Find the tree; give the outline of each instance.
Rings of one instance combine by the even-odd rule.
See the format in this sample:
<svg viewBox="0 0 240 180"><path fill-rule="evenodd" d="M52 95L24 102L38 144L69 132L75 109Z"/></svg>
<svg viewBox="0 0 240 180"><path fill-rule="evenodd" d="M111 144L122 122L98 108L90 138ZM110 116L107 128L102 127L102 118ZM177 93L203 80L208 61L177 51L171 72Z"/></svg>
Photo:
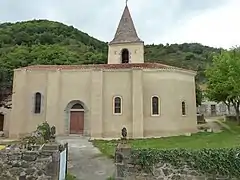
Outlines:
<svg viewBox="0 0 240 180"><path fill-rule="evenodd" d="M231 103L233 106L236 112L236 118L240 126L240 119L239 117L240 113L239 109L240 105L240 49L237 47L227 51L222 51L221 54L215 54L213 57L213 62L211 66L206 70L207 84L208 88L207 89L207 97L211 100L219 102L223 102L227 104Z"/></svg>
<svg viewBox="0 0 240 180"><path fill-rule="evenodd" d="M197 83L195 83L196 97L196 103L197 107L201 105L203 97L202 92L202 91Z"/></svg>
<svg viewBox="0 0 240 180"><path fill-rule="evenodd" d="M0 69L0 107L3 106L6 108L11 108L9 107L8 107L8 103L6 102L7 98L11 95L12 82L11 84L12 78L11 80L11 75L8 75L12 73L10 72L8 72L5 68L4 70L1 66Z"/></svg>

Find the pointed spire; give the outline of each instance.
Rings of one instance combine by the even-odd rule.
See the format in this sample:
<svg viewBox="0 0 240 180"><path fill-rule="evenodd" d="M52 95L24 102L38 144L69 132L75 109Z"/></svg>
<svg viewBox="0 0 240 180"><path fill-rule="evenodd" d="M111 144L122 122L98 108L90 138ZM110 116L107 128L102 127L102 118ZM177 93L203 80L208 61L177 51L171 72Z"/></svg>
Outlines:
<svg viewBox="0 0 240 180"><path fill-rule="evenodd" d="M144 42L138 37L132 18L127 4L127 0L126 1L126 5L123 13L119 24L114 38L109 44L125 43L129 43Z"/></svg>

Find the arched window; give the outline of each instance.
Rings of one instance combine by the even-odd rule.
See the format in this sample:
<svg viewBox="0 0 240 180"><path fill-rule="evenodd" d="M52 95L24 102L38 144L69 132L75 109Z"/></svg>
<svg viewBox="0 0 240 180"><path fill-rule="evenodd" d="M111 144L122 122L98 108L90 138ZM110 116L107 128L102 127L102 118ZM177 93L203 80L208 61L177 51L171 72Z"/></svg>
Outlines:
<svg viewBox="0 0 240 180"><path fill-rule="evenodd" d="M182 115L185 116L186 114L186 104L183 100L182 102Z"/></svg>
<svg viewBox="0 0 240 180"><path fill-rule="evenodd" d="M153 116L158 116L160 114L159 105L159 97L155 96L153 96L151 100L151 111L153 112L151 112Z"/></svg>
<svg viewBox="0 0 240 180"><path fill-rule="evenodd" d="M123 63L129 63L129 53L128 49L123 49L121 54L122 62Z"/></svg>
<svg viewBox="0 0 240 180"><path fill-rule="evenodd" d="M114 96L113 102L114 100L114 105L113 103L114 108L114 110L113 108L114 114L122 114L122 98L118 96L116 96L115 98Z"/></svg>
<svg viewBox="0 0 240 180"><path fill-rule="evenodd" d="M41 93L37 92L36 94L35 92L35 104L34 113L36 114L40 114L41 112L41 106L42 102L40 101L42 101L42 97Z"/></svg>

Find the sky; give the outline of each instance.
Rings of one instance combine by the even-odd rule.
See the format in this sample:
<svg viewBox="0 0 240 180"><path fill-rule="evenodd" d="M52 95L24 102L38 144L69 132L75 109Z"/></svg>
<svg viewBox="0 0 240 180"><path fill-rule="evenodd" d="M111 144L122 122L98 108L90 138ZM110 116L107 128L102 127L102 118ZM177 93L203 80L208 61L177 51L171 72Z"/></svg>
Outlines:
<svg viewBox="0 0 240 180"><path fill-rule="evenodd" d="M129 0L128 5L139 36L147 44L157 44L195 42L210 46L217 47L230 48L240 44L240 0ZM7 22L13 22L30 20L35 19L46 19L61 22L75 27L84 32L100 40L107 42L111 41L114 35L125 5L125 0L43 0L39 1L33 0L0 0L0 23Z"/></svg>

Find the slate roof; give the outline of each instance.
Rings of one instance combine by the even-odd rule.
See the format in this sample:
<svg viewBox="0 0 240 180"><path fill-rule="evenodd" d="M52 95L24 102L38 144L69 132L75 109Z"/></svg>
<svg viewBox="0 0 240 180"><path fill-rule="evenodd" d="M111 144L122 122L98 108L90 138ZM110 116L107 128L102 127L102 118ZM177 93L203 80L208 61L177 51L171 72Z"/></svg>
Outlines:
<svg viewBox="0 0 240 180"><path fill-rule="evenodd" d="M114 38L109 44L127 43L131 43L144 42L138 37L132 18L128 7L126 4L126 6L123 13Z"/></svg>

